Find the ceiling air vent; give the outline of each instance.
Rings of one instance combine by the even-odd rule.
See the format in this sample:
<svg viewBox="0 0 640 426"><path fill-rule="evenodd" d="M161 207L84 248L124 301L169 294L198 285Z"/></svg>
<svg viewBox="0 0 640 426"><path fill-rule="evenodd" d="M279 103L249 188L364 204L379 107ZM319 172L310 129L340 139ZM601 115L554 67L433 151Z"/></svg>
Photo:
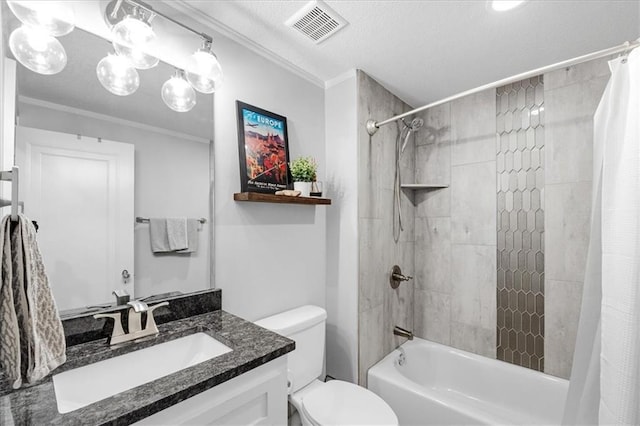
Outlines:
<svg viewBox="0 0 640 426"><path fill-rule="evenodd" d="M339 15L327 5L323 2L319 0L315 0L308 3L284 23L288 26L294 28L317 44L325 40L347 25L347 21Z"/></svg>

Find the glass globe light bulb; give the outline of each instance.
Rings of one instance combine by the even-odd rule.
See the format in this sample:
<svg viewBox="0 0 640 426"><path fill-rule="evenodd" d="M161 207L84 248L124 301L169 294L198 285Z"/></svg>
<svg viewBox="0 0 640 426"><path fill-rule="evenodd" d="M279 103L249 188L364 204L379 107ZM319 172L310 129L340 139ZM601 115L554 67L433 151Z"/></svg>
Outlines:
<svg viewBox="0 0 640 426"><path fill-rule="evenodd" d="M75 26L75 16L71 2L60 2L28 0L10 0L6 2L14 15L23 23L32 26L40 28L51 36L62 36L71 32Z"/></svg>
<svg viewBox="0 0 640 426"><path fill-rule="evenodd" d="M103 86L112 93L119 96L126 96L133 93L138 89L140 82L138 73L134 66L126 58L119 55L110 53L99 62L96 70L98 79Z"/></svg>
<svg viewBox="0 0 640 426"><path fill-rule="evenodd" d="M179 112L186 112L192 109L196 103L196 94L192 86L185 80L182 72L177 70L176 74L164 83L161 90L161 96L166 105L173 110Z"/></svg>
<svg viewBox="0 0 640 426"><path fill-rule="evenodd" d="M491 2L491 6L494 11L502 12L511 10L523 4L527 0L494 0Z"/></svg>
<svg viewBox="0 0 640 426"><path fill-rule="evenodd" d="M186 77L193 87L200 92L208 94L213 93L221 84L223 75L221 66L215 55L206 46L194 53L189 59L187 64Z"/></svg>
<svg viewBox="0 0 640 426"><path fill-rule="evenodd" d="M128 58L137 69L148 69L154 67L159 63L159 59L150 54L145 53L149 48L149 44L156 40L156 36L151 26L142 20L132 15L127 15L113 27L112 32L114 49L119 54Z"/></svg>
<svg viewBox="0 0 640 426"><path fill-rule="evenodd" d="M23 25L12 32L9 39L9 46L11 51L17 60L23 65L34 72L46 75L51 75L60 72L66 66L67 60L66 51L60 42L54 37L35 27L30 27Z"/></svg>

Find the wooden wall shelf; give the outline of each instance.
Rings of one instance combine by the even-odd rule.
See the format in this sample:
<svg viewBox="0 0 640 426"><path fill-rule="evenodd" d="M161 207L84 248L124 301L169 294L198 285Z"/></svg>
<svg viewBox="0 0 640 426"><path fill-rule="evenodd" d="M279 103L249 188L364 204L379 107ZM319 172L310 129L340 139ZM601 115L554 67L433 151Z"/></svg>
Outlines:
<svg viewBox="0 0 640 426"><path fill-rule="evenodd" d="M448 188L449 186L450 185L442 184L403 184L400 186L404 189L413 190L431 190Z"/></svg>
<svg viewBox="0 0 640 426"><path fill-rule="evenodd" d="M234 201L263 202L269 203L290 204L313 205L331 205L331 199L315 197L295 197L253 192L244 192L240 193L234 193Z"/></svg>

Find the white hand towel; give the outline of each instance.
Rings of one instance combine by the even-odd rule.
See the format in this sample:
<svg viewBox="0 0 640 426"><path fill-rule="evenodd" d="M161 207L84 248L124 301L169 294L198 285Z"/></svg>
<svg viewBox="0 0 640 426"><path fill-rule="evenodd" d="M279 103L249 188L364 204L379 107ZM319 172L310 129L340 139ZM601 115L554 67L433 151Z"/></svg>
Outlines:
<svg viewBox="0 0 640 426"><path fill-rule="evenodd" d="M200 223L198 219L187 219L187 224L188 246L186 249L180 250L177 252L182 253L195 253L198 248L198 230Z"/></svg>
<svg viewBox="0 0 640 426"><path fill-rule="evenodd" d="M166 219L160 218L150 218L149 222L150 240L152 252L156 253L163 252L167 252L171 251L168 240L167 231L167 226Z"/></svg>
<svg viewBox="0 0 640 426"><path fill-rule="evenodd" d="M168 243L171 251L183 250L189 247L188 243L187 222L187 218L167 218L166 222Z"/></svg>

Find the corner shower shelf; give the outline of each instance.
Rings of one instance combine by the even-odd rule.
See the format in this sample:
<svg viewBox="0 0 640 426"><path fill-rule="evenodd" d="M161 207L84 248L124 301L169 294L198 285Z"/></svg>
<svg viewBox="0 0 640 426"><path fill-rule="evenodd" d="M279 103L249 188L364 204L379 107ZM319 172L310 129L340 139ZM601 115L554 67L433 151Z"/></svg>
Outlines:
<svg viewBox="0 0 640 426"><path fill-rule="evenodd" d="M234 200L237 201L262 202L270 203L289 204L314 205L331 205L331 199L315 197L298 197L284 196L265 193L248 192L234 193Z"/></svg>
<svg viewBox="0 0 640 426"><path fill-rule="evenodd" d="M449 185L441 184L403 184L400 186L404 189L415 190L433 190L447 188L449 187Z"/></svg>

